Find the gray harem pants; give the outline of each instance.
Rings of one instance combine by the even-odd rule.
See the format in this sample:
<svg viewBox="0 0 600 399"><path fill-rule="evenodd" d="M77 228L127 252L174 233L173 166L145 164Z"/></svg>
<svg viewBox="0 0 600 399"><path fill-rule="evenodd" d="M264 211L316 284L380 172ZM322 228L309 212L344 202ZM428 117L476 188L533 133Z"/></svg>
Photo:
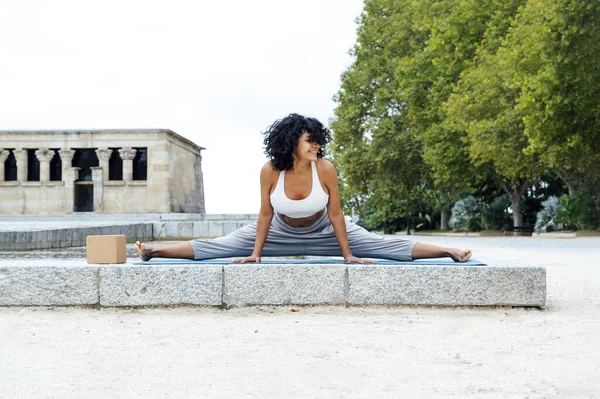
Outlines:
<svg viewBox="0 0 600 399"><path fill-rule="evenodd" d="M306 227L293 227L285 223L277 213L273 217L265 244L261 256L299 256L303 255L324 256L343 256L326 211L321 216L313 225ZM349 244L353 255L359 257L388 259L402 261L409 261L413 260L411 255L415 242L406 239L386 237L371 233L354 223L346 222L346 227ZM213 239L196 239L188 242L193 248L195 260L218 258L251 256L254 247L256 232L256 221L225 236Z"/></svg>

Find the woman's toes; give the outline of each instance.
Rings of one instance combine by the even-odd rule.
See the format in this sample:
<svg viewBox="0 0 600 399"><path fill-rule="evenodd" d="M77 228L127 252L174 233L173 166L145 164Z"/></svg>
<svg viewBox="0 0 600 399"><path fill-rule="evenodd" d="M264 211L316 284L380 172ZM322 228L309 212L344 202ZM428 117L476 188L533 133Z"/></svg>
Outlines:
<svg viewBox="0 0 600 399"><path fill-rule="evenodd" d="M465 249L461 250L460 262L465 262L471 257L472 253L473 252L469 249Z"/></svg>
<svg viewBox="0 0 600 399"><path fill-rule="evenodd" d="M150 251L145 249L145 245L144 243L140 243L140 241L136 241L135 246L137 252L142 261L146 261L150 259L151 258Z"/></svg>
<svg viewBox="0 0 600 399"><path fill-rule="evenodd" d="M453 261L456 262L461 262L459 263L465 262L471 257L472 253L473 252L469 249L457 249L453 251L454 253L450 256Z"/></svg>

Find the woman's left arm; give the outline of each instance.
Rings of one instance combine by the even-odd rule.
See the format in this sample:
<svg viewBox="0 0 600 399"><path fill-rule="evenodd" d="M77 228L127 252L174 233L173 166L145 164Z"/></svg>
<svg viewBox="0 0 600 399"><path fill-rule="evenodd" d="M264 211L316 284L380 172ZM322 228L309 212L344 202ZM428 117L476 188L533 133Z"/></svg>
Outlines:
<svg viewBox="0 0 600 399"><path fill-rule="evenodd" d="M368 263L375 263L376 261L354 257L351 252L347 236L345 221L339 198L338 177L336 169L332 163L323 159L321 162L320 178L328 190L329 196L329 200L327 206L328 217L333 227L337 240L342 252L345 262Z"/></svg>

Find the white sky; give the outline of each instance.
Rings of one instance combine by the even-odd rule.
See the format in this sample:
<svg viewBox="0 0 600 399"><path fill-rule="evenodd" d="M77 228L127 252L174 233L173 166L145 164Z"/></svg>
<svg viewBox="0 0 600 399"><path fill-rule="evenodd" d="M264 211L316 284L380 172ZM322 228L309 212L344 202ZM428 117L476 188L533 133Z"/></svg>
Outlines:
<svg viewBox="0 0 600 399"><path fill-rule="evenodd" d="M204 147L203 165L207 213L257 213L259 209L259 171L266 159L263 153L261 132L274 121L292 112L318 117L325 125L333 114L332 97L340 87L340 75L352 63L348 52L356 40L356 19L362 11L362 0L234 0L104 1L66 0L0 0L0 129L157 128L168 128Z"/></svg>

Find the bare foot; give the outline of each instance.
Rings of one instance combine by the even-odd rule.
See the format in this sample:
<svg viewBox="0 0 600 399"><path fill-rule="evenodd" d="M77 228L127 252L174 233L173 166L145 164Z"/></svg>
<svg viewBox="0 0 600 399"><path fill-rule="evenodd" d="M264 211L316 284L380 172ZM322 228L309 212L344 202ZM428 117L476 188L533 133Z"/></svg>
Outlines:
<svg viewBox="0 0 600 399"><path fill-rule="evenodd" d="M141 241L136 241L135 246L137 252L142 261L147 261L151 259L152 258L151 251L150 249L145 248L145 244L140 242Z"/></svg>
<svg viewBox="0 0 600 399"><path fill-rule="evenodd" d="M450 255L451 259L455 262L466 262L472 255L472 251L469 249L453 249Z"/></svg>

